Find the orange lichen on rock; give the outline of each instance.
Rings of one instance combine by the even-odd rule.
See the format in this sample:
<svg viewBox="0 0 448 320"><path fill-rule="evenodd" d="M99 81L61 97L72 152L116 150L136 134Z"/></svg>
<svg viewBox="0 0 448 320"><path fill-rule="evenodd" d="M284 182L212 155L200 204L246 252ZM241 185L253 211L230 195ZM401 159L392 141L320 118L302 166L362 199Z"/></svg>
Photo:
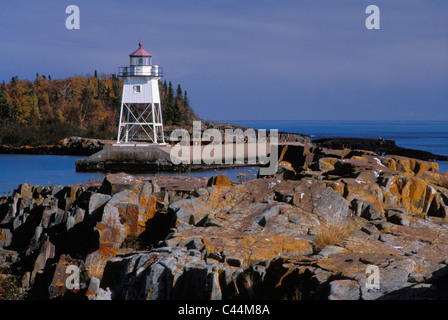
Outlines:
<svg viewBox="0 0 448 320"><path fill-rule="evenodd" d="M246 235L242 234L238 236L224 236L204 238L202 239L208 258L220 257L225 261L241 260L241 264L249 265L262 260L271 260L283 256L294 258L312 253L312 245L306 240L289 236L269 235L258 236L256 235Z"/></svg>

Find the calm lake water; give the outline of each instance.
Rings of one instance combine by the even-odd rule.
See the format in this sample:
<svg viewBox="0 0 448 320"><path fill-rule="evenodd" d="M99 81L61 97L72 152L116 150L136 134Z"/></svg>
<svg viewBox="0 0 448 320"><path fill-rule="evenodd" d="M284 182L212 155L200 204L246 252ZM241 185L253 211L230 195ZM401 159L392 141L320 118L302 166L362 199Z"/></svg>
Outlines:
<svg viewBox="0 0 448 320"><path fill-rule="evenodd" d="M105 174L100 172L76 172L75 167L75 160L84 157L74 156L36 155L18 155L0 154L0 195L11 193L15 189L22 183L45 186L58 185L69 185L88 182L94 180L103 180ZM199 171L198 170L187 174L195 177L209 177L219 174L224 174L230 177L234 181L238 180L237 174L245 173L254 178L259 170L255 167L245 167L243 168L237 168L221 170ZM177 175L174 173L156 173L159 175ZM156 175L154 173L145 175ZM143 176L146 174L138 174Z"/></svg>
<svg viewBox="0 0 448 320"><path fill-rule="evenodd" d="M437 121L431 122L391 122L349 121L345 122L325 121L228 121L238 124L261 129L277 129L281 131L294 132L309 135L314 139L326 137L343 137L376 138L380 137L387 139L395 140L397 145L408 148L424 150L441 155L448 155L448 122ZM103 180L104 173L83 173L75 171L75 160L83 157L69 156L35 155L8 155L0 154L0 194L10 193L22 183L48 186L49 185L67 185L87 182L96 179ZM228 175L233 181L237 181L237 175L242 172L255 176L259 169L250 167L215 171L199 171L190 173L191 176L199 176L208 177L221 173ZM448 172L448 162L439 162L440 172Z"/></svg>

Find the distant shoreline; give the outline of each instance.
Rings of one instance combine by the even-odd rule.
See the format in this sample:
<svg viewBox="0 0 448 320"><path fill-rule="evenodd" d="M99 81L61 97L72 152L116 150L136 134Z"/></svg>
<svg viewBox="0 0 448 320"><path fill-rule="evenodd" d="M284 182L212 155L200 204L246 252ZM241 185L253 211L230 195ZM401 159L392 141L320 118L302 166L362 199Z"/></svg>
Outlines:
<svg viewBox="0 0 448 320"><path fill-rule="evenodd" d="M111 142L108 140L93 139L78 137L71 137L59 141L57 144L53 145L31 146L26 145L24 146L20 146L0 145L0 154L17 154L40 155L63 155L86 156L93 154L101 150L106 144Z"/></svg>

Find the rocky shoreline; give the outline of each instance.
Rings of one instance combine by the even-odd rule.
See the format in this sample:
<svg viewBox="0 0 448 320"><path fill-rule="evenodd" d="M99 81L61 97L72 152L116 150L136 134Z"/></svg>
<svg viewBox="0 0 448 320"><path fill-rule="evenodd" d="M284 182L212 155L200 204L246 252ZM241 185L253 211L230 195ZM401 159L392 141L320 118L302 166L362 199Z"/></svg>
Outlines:
<svg viewBox="0 0 448 320"><path fill-rule="evenodd" d="M10 196L0 198L0 299L165 300L300 299L305 300L448 299L448 173L439 173L437 163L400 156L379 154L369 150L284 146L276 175L236 183L221 175L209 179L185 177L140 177L122 173L109 175L99 184L48 187L23 184ZM77 270L79 286L73 286L71 270Z"/></svg>
<svg viewBox="0 0 448 320"><path fill-rule="evenodd" d="M376 139L350 138L325 138L313 140L313 143L317 146L324 148L337 149L342 149L346 148L351 149L359 149L372 151L378 154L387 155L395 155L413 158L428 161L448 161L448 156L442 155L437 155L430 152L419 150L405 148L397 146L394 140Z"/></svg>

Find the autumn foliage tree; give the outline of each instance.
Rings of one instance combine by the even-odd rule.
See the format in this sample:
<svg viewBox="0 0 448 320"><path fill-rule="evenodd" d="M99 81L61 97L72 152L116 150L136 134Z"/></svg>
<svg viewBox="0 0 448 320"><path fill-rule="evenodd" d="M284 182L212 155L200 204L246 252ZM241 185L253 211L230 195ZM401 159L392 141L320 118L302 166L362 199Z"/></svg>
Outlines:
<svg viewBox="0 0 448 320"><path fill-rule="evenodd" d="M10 120L12 117L12 111L7 98L6 86L4 81L0 87L0 124Z"/></svg>
<svg viewBox="0 0 448 320"><path fill-rule="evenodd" d="M122 89L123 83L115 74L109 75L100 75L95 71L94 76L74 76L63 79L56 79L37 74L34 81L24 80L19 80L17 76L12 78L8 84L4 82L0 87L0 144L23 145L53 144L61 139L70 136L81 136L102 139L115 139L116 135L120 110ZM179 84L175 93L170 81L168 86L166 81L159 84L162 106L164 125L182 126L189 125L197 117L192 109L186 92L184 92Z"/></svg>

